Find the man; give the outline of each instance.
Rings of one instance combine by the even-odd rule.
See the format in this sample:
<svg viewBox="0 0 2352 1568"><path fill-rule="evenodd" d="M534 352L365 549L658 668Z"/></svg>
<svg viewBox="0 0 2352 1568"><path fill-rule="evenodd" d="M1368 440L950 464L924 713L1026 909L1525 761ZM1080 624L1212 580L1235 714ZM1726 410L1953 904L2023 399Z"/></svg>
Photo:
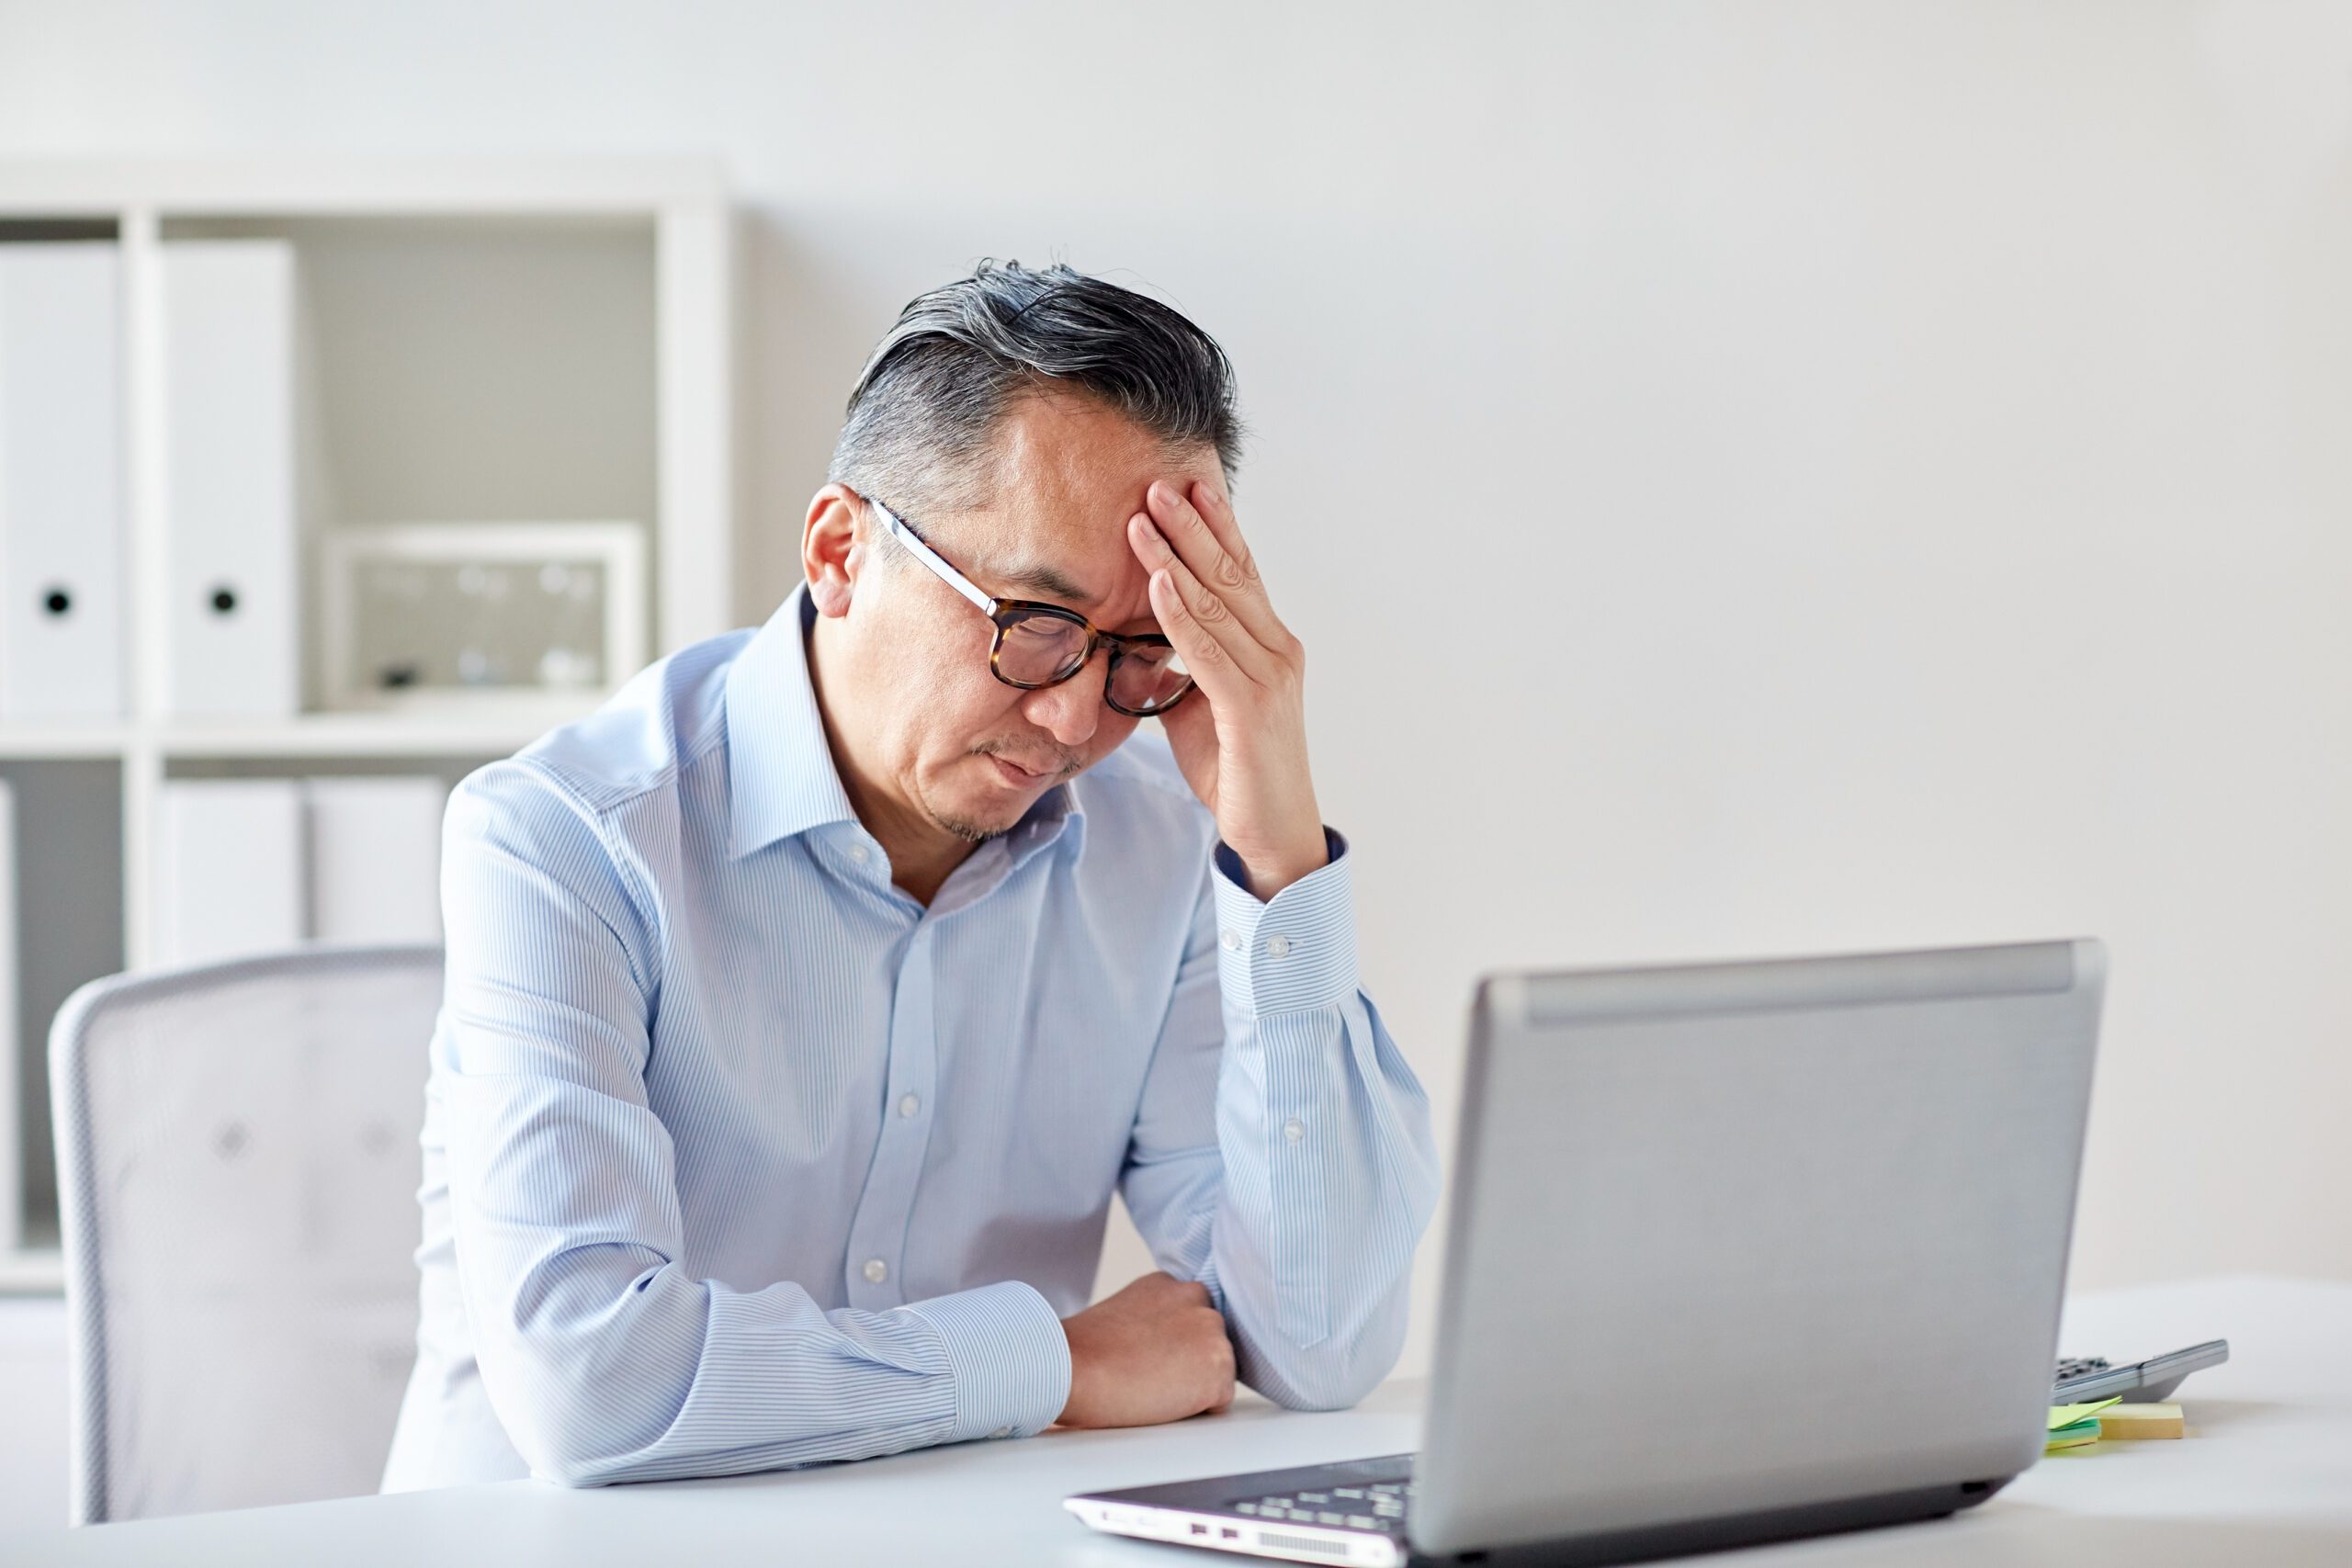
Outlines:
<svg viewBox="0 0 2352 1568"><path fill-rule="evenodd" d="M1211 338L1170 308L1068 269L987 265L910 304L857 382L831 474L804 519L804 584L765 626L691 647L649 668L599 712L469 777L451 803L444 854L448 984L427 1089L421 1348L385 1479L388 1490L537 1474L572 1484L728 1473L1070 1426L1148 1425L1224 1408L1236 1380L1300 1408L1352 1404L1391 1368L1404 1331L1408 1265L1437 1187L1425 1098L1357 983L1345 843L1319 822L1304 736L1301 648L1273 612L1227 495L1238 436L1228 362ZM1121 1192L1160 1270L1086 1308L1113 1190Z"/></svg>

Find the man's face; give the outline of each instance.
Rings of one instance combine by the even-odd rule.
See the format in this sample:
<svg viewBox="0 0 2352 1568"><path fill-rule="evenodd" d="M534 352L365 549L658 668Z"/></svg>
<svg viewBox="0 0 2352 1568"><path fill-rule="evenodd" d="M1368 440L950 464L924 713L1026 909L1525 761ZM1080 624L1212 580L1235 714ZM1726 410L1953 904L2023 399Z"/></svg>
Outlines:
<svg viewBox="0 0 2352 1568"><path fill-rule="evenodd" d="M1103 703L1109 653L1098 649L1080 673L1057 686L1024 691L997 681L988 664L995 628L983 613L903 549L864 547L846 619L854 645L846 702L855 710L834 716L838 739L869 787L879 785L896 812L971 842L1009 829L1042 794L1116 750L1138 723ZM1148 605L1148 573L1126 542L1125 528L1155 479L1222 480L1213 448L1171 452L1159 439L1094 400L1065 393L1023 397L999 427L986 502L978 509L907 516L907 523L972 582L996 598L1041 600L1077 611L1103 630L1133 634L1159 630Z"/></svg>

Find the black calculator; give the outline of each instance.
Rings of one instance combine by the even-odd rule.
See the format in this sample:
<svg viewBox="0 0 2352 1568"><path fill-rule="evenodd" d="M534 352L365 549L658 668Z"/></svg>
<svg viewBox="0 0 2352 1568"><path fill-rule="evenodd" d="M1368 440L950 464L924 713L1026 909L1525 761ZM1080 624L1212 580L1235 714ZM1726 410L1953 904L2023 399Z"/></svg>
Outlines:
<svg viewBox="0 0 2352 1568"><path fill-rule="evenodd" d="M2052 1400L2052 1404L2075 1404L2123 1395L2143 1404L2167 1400L2187 1376L2193 1371L2225 1362L2229 1358L2228 1341L2216 1339L2140 1362L2116 1366L2102 1358L2069 1358L2058 1361Z"/></svg>

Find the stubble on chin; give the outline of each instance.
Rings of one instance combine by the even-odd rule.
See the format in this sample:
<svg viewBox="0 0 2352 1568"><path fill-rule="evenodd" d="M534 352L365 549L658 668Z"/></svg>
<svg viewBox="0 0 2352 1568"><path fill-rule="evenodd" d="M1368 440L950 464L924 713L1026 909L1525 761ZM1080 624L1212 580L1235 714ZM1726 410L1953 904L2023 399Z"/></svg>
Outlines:
<svg viewBox="0 0 2352 1568"><path fill-rule="evenodd" d="M1009 831L1010 825L1000 827L985 827L966 819L933 813L933 821L941 829L961 840L977 847Z"/></svg>
<svg viewBox="0 0 2352 1568"><path fill-rule="evenodd" d="M989 824L953 811L944 811L927 799L922 803L926 813L937 828L960 840L976 847L1010 831L1018 820L1018 814L1000 824Z"/></svg>

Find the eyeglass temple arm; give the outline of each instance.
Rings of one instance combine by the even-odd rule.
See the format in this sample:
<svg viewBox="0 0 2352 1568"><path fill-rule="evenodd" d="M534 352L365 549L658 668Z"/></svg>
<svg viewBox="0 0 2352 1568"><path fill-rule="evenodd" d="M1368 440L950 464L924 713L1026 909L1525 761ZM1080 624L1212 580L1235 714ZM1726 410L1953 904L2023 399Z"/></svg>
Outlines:
<svg viewBox="0 0 2352 1568"><path fill-rule="evenodd" d="M987 614L994 615L995 601L966 578L934 551L885 504L871 497L865 497L889 534L910 550L933 571L957 592Z"/></svg>

